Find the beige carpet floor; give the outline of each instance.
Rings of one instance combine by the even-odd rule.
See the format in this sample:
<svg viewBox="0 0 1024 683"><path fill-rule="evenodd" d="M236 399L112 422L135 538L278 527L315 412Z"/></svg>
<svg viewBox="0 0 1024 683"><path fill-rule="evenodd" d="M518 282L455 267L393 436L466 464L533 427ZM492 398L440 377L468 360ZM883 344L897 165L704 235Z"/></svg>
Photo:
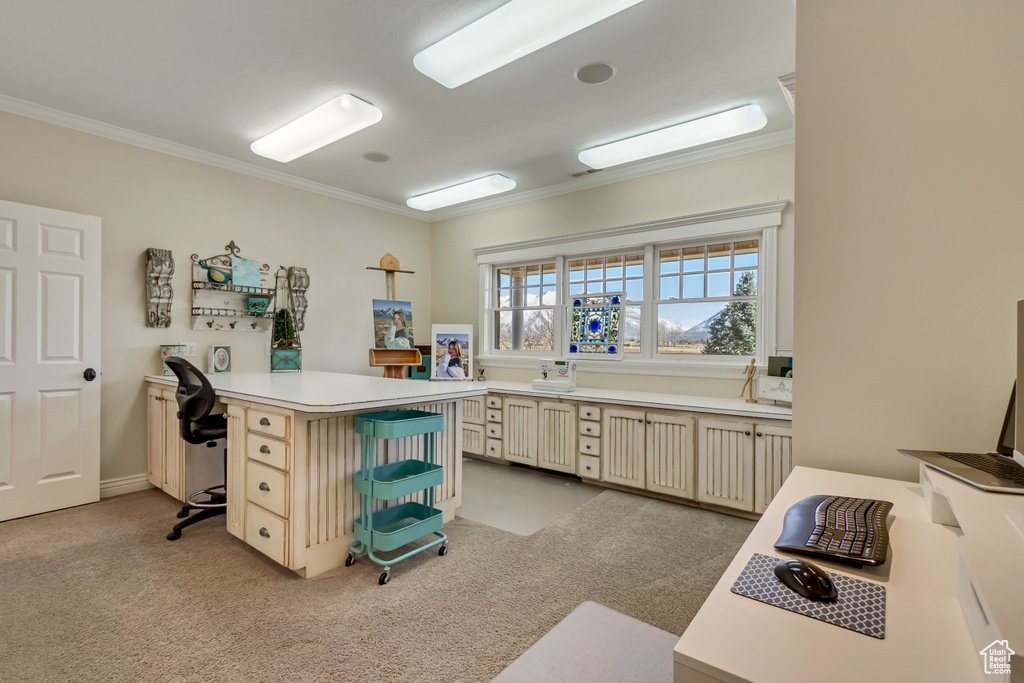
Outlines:
<svg viewBox="0 0 1024 683"><path fill-rule="evenodd" d="M488 681L582 602L591 600L676 634L683 631L751 529L753 522L608 490L531 536L520 536L461 518L446 526L452 548L445 558L428 552L395 566L390 584L378 586L379 569L366 559L307 581L282 568L229 535L220 520L191 527L173 544L163 538L175 521L176 502L160 492L146 491L63 511L0 523L0 681Z"/></svg>

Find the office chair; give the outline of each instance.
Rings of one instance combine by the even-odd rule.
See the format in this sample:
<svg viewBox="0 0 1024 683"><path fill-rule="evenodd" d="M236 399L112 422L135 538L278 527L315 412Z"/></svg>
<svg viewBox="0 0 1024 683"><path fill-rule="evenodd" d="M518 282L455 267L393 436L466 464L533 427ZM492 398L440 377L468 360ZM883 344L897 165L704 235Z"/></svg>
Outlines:
<svg viewBox="0 0 1024 683"><path fill-rule="evenodd" d="M227 420L223 414L209 414L216 401L213 388L204 374L187 361L178 357L169 357L164 361L178 379L176 398L179 409L177 414L181 436L187 443L194 444L206 443L209 448L216 447L216 440L227 438ZM190 495L187 502L177 514L178 519L188 518L174 526L166 538L172 541L180 538L182 529L205 519L226 513L227 499L226 484L204 489ZM225 478L226 470L227 448L225 444L224 454ZM203 495L209 496L208 500L194 500ZM189 516L191 510L199 510L195 515Z"/></svg>

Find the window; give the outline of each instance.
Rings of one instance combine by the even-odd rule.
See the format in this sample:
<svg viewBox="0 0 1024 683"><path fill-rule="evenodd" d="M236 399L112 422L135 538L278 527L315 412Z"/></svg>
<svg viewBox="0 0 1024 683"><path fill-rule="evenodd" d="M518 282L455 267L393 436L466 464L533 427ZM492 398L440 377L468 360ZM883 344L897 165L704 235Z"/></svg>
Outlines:
<svg viewBox="0 0 1024 683"><path fill-rule="evenodd" d="M521 265L494 269L496 302L493 308L494 342L493 351L553 351L555 347L554 314L557 299L556 288L557 280L556 263Z"/></svg>
<svg viewBox="0 0 1024 683"><path fill-rule="evenodd" d="M482 362L532 368L538 356L567 355L570 329L568 302L582 294L624 294L625 302L622 323L624 360L579 359L581 369L600 369L610 371L731 376L753 357L763 363L774 350L776 233L785 201L631 226L477 249L482 291L480 354Z"/></svg>

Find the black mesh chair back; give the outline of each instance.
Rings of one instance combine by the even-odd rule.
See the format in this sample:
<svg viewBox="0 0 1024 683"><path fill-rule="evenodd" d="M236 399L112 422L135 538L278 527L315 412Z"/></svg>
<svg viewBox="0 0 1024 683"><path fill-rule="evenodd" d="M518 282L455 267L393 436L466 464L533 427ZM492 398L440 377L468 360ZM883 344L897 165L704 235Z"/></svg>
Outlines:
<svg viewBox="0 0 1024 683"><path fill-rule="evenodd" d="M214 390L208 379L194 365L179 357L169 357L164 361L178 379L178 387L176 393L176 399L179 409L178 414L180 434L185 441L193 445L225 438L227 434L226 419L223 415L209 415L216 401Z"/></svg>

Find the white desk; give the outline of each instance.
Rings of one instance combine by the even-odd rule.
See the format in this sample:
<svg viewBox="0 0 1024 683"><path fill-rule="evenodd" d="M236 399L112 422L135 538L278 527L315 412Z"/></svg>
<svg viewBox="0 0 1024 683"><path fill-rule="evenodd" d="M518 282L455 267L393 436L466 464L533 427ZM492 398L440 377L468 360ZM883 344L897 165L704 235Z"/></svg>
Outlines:
<svg viewBox="0 0 1024 683"><path fill-rule="evenodd" d="M1024 567L1024 536L1013 530L1012 516L1024 511L1024 496L987 494L929 469L924 486L913 483L798 467L793 471L674 649L674 681L785 682L819 680L842 681L986 681L978 651L991 641L976 645L975 640L988 637L985 632L972 634L969 622L978 609L978 601L961 603L975 591L988 612L990 635L1009 639L1010 646L1024 653L1024 590L1020 568ZM772 547L782 528L784 514L793 503L814 494L831 494L888 500L894 503L890 533L891 556L883 567L859 570L828 562L816 562L826 569L884 583L887 589L886 637L882 641L731 593L731 586L754 552L787 558ZM924 495L932 496L932 483L948 498L960 528L935 523ZM1024 669L1018 656L1014 662L1020 676ZM943 505L935 505L938 518L943 519ZM973 588L960 577L974 579Z"/></svg>
<svg viewBox="0 0 1024 683"><path fill-rule="evenodd" d="M228 488L227 530L281 564L309 577L343 564L353 537L353 522L359 514L359 500L354 491L354 475L362 466L361 436L355 432L355 416L360 413L416 408L445 415L445 430L436 436L436 461L445 467L445 482L435 490L435 506L443 511L445 520L450 522L461 503L462 399L487 393L481 382L434 382L308 371L297 373L231 373L208 376L228 420L227 484ZM150 481L180 499L191 493L182 489L184 460L173 395L176 379L160 376L147 376ZM423 456L421 437L391 440L374 449L379 464Z"/></svg>

